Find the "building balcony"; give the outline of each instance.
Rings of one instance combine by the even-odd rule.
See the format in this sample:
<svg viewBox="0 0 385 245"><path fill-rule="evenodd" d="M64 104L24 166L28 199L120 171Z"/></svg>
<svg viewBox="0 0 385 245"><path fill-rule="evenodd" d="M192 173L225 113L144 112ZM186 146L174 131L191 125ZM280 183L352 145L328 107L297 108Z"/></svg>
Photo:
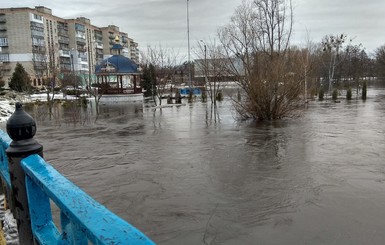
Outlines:
<svg viewBox="0 0 385 245"><path fill-rule="evenodd" d="M47 65L43 62L41 62L35 61L33 67L34 65L34 70L45 70L47 69Z"/></svg>
<svg viewBox="0 0 385 245"><path fill-rule="evenodd" d="M6 23L7 22L5 17L0 17L0 23Z"/></svg>
<svg viewBox="0 0 385 245"><path fill-rule="evenodd" d="M36 54L45 54L46 52L46 48L43 46L35 46L32 48L32 52Z"/></svg>
<svg viewBox="0 0 385 245"><path fill-rule="evenodd" d="M70 64L60 64L60 70L63 72L68 72L72 71L72 68Z"/></svg>
<svg viewBox="0 0 385 245"><path fill-rule="evenodd" d="M89 70L89 68L87 67L83 67L83 66L82 64L81 72L88 72Z"/></svg>
<svg viewBox="0 0 385 245"><path fill-rule="evenodd" d="M87 49L85 47L79 46L78 45L77 50L80 52L87 52Z"/></svg>
<svg viewBox="0 0 385 245"><path fill-rule="evenodd" d="M58 36L58 42L61 43L65 44L69 44L70 41L68 37Z"/></svg>
<svg viewBox="0 0 385 245"><path fill-rule="evenodd" d="M68 50L59 50L59 56L62 57L70 57L70 51Z"/></svg>
<svg viewBox="0 0 385 245"><path fill-rule="evenodd" d="M70 65L71 63L71 58L69 57L60 57L60 64L66 64Z"/></svg>
<svg viewBox="0 0 385 245"><path fill-rule="evenodd" d="M0 54L0 62L9 62L10 61L9 58L9 54Z"/></svg>
<svg viewBox="0 0 385 245"><path fill-rule="evenodd" d="M103 49L103 44L101 43L96 43L96 48L99 49Z"/></svg>
<svg viewBox="0 0 385 245"><path fill-rule="evenodd" d="M86 39L86 37L85 33L81 32L76 32L75 38L76 37L77 38Z"/></svg>
<svg viewBox="0 0 385 245"><path fill-rule="evenodd" d="M6 38L0 38L0 47L7 47L8 45L8 39Z"/></svg>
<svg viewBox="0 0 385 245"><path fill-rule="evenodd" d="M64 29L59 29L58 32L58 36L67 37L69 37L68 31L62 30Z"/></svg>
<svg viewBox="0 0 385 245"><path fill-rule="evenodd" d="M0 32L7 31L7 27L5 26L0 26Z"/></svg>
<svg viewBox="0 0 385 245"><path fill-rule="evenodd" d="M45 40L43 39L32 39L32 45L34 46L38 46L45 47Z"/></svg>
<svg viewBox="0 0 385 245"><path fill-rule="evenodd" d="M81 38L76 38L76 42L79 44L83 44L82 45L86 44L86 40Z"/></svg>

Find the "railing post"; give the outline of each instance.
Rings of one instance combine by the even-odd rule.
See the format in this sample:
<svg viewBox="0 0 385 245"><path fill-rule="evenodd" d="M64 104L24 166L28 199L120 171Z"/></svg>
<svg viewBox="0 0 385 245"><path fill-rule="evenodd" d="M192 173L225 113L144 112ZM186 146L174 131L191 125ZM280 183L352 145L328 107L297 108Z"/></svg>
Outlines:
<svg viewBox="0 0 385 245"><path fill-rule="evenodd" d="M6 126L9 137L13 140L6 151L8 157L8 161L11 184L11 195L10 206L15 218L16 218L19 235L19 243L28 245L34 243L31 226L27 196L25 184L25 174L19 162L24 158L33 154L38 154L42 156L43 152L43 146L36 142L33 138L36 132L36 124L33 118L23 110L22 105L19 101L16 105L16 110L9 119Z"/></svg>

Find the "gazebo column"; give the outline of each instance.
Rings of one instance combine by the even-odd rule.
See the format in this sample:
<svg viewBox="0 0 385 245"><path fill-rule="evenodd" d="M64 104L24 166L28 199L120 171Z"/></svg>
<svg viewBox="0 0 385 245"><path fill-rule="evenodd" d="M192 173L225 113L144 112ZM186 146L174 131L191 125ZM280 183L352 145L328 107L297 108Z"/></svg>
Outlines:
<svg viewBox="0 0 385 245"><path fill-rule="evenodd" d="M119 75L120 83L121 89L121 93L123 93L123 78L122 80L123 76L121 75Z"/></svg>
<svg viewBox="0 0 385 245"><path fill-rule="evenodd" d="M137 88L136 79L136 75L134 75L134 82L133 80L134 88L134 94L138 93L137 92Z"/></svg>

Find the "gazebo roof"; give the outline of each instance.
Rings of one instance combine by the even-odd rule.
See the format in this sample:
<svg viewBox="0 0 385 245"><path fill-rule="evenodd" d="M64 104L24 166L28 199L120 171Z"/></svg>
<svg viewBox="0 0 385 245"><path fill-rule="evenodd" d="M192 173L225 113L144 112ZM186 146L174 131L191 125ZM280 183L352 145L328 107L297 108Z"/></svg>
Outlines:
<svg viewBox="0 0 385 245"><path fill-rule="evenodd" d="M95 73L96 75L115 74L126 75L139 73L138 69L138 65L135 62L128 58L121 55L114 55L104 60L103 60L99 66L98 64L95 68Z"/></svg>

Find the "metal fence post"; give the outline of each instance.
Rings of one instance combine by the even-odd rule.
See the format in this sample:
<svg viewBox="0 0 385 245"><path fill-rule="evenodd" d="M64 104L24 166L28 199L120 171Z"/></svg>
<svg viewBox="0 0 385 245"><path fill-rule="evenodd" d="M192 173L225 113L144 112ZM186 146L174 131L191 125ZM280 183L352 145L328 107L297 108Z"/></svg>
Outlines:
<svg viewBox="0 0 385 245"><path fill-rule="evenodd" d="M43 152L43 146L36 142L33 138L36 132L36 124L33 118L23 110L22 105L19 101L16 105L16 109L7 122L6 126L9 137L13 140L6 151L8 157L8 161L11 184L11 195L10 206L15 218L16 218L19 235L19 240L20 244L34 244L34 241L32 233L28 202L27 197L25 183L25 174L19 162L24 158L33 154L38 154L42 156Z"/></svg>

